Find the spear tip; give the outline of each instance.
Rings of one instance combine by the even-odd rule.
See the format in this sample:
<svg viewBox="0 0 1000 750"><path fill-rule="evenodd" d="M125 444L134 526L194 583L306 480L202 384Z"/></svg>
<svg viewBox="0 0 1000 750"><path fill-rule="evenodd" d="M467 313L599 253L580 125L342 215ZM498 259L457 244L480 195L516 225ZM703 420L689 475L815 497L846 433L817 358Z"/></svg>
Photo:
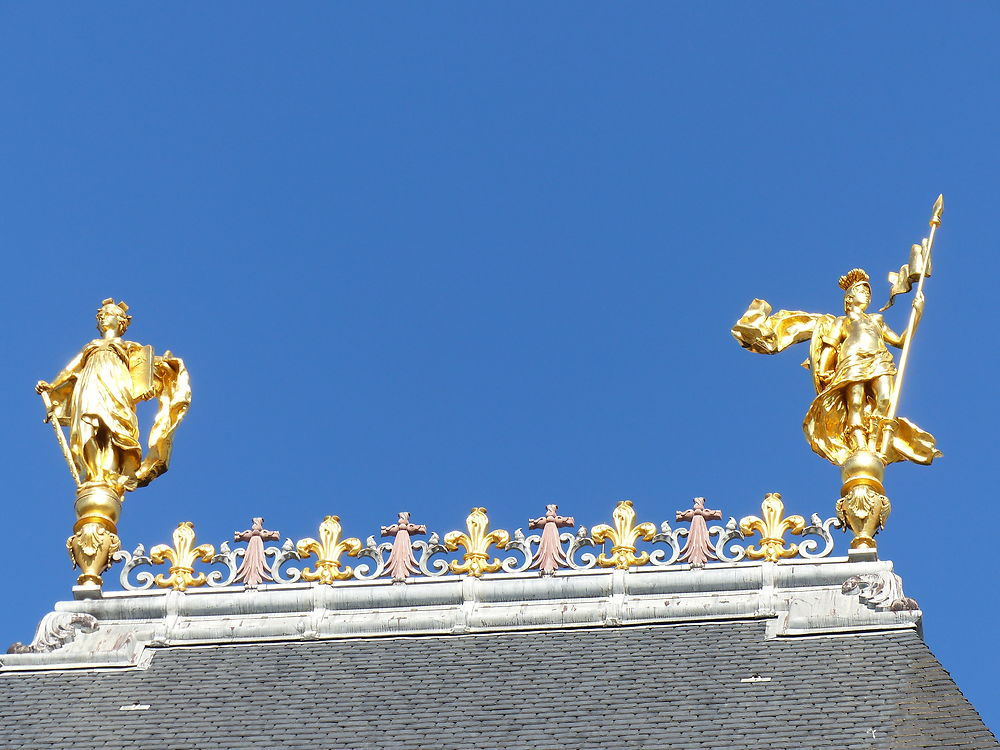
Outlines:
<svg viewBox="0 0 1000 750"><path fill-rule="evenodd" d="M940 224L941 217L943 213L944 205L944 201L943 194L940 193L934 204L932 210L932 216L931 223Z"/></svg>

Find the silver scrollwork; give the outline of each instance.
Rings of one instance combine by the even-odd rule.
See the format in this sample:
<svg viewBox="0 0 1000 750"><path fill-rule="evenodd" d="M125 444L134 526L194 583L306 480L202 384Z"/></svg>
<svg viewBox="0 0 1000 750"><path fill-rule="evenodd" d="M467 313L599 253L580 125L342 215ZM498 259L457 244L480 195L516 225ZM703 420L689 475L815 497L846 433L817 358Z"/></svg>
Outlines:
<svg viewBox="0 0 1000 750"><path fill-rule="evenodd" d="M533 558L532 545L537 546L541 541L541 535L533 535L525 537L521 528L517 528L510 540L502 549L506 551L514 551L520 554L507 557L501 561L501 569L505 572L511 573L524 571L530 566Z"/></svg>
<svg viewBox="0 0 1000 750"><path fill-rule="evenodd" d="M447 560L439 558L433 559L436 554L447 554L448 550L440 541L439 535L434 531L426 541L422 540L417 541L412 544L412 549L420 553L418 564L421 571L424 575L431 577L439 577L449 572L449 565Z"/></svg>
<svg viewBox="0 0 1000 750"><path fill-rule="evenodd" d="M601 547L589 535L586 527L580 526L575 536L567 532L560 535L560 540L569 542L569 547L566 553L566 558L571 568L578 570L585 570L595 567L597 560L597 555L592 552L584 552L578 556L579 550L585 547Z"/></svg>
<svg viewBox="0 0 1000 750"><path fill-rule="evenodd" d="M746 550L744 546L739 544L732 544L727 553L726 546L737 540L744 540L744 534L740 531L738 522L731 516L725 527L714 526L709 529L710 536L718 534L718 538L716 542L714 551L719 560L725 562L736 562L744 559L746 555Z"/></svg>
<svg viewBox="0 0 1000 750"><path fill-rule="evenodd" d="M354 566L353 577L359 580L372 580L381 576L385 571L387 554L391 551L392 542L377 543L373 535L366 538L366 546L358 553L357 558L369 558L373 563L362 562Z"/></svg>
<svg viewBox="0 0 1000 750"><path fill-rule="evenodd" d="M293 583L298 582L301 578L301 569L294 566L289 566L285 567L288 562L293 560L297 561L303 559L299 554L294 543L291 539L286 539L275 558L270 568L271 576L275 583Z"/></svg>
<svg viewBox="0 0 1000 750"><path fill-rule="evenodd" d="M669 551L659 548L652 550L649 555L649 563L654 566L665 567L674 564L679 556L681 551L680 539L687 536L689 530L681 528L673 530L668 521L663 521L659 531L650 542L665 544L669 547Z"/></svg>
<svg viewBox="0 0 1000 750"><path fill-rule="evenodd" d="M818 514L813 513L810 519L810 525L803 530L802 535L814 535L820 537L823 541L823 547L816 551L820 544L814 539L805 539L799 543L798 550L801 557L809 559L827 557L834 549L834 538L831 532L831 528L842 528L842 523L834 516L823 521Z"/></svg>
<svg viewBox="0 0 1000 750"><path fill-rule="evenodd" d="M136 591L149 589L153 586L155 575L149 571L140 571L134 575L135 583L131 579L130 575L134 569L140 566L152 566L152 562L143 545L138 544L132 554L122 549L112 555L112 562L124 562L119 579L123 589Z"/></svg>
<svg viewBox="0 0 1000 750"><path fill-rule="evenodd" d="M206 576L208 586L216 588L230 586L238 573L239 559L245 555L245 548L232 549L228 542L224 541L219 546L219 552L211 559L211 564L220 564L226 567L225 572L217 569L209 572Z"/></svg>

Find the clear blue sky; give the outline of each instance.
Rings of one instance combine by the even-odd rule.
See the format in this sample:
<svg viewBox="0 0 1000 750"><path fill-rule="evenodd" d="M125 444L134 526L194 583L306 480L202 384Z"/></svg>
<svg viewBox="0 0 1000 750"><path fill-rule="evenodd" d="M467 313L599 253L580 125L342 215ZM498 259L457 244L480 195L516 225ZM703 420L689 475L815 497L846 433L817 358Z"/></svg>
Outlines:
<svg viewBox="0 0 1000 750"><path fill-rule="evenodd" d="M0 641L28 640L38 619L69 592L74 578L63 545L72 523L72 486L32 385L51 376L95 334L93 314L102 297L125 298L135 315L129 338L183 355L193 376L194 401L168 474L128 498L120 531L125 547L163 542L179 521L194 520L201 539L218 544L258 515L290 538L312 535L324 514L341 514L347 532L364 538L405 508L436 531L460 528L471 505L486 505L496 526L514 530L553 502L588 526L607 520L617 499L632 498L642 520L662 521L700 494L728 517L756 512L765 491L782 491L790 512L832 514L839 487L837 470L809 451L799 427L812 393L802 348L769 359L741 351L728 329L755 295L790 309L839 312L838 276L857 265L881 280L924 234L932 201L942 191L948 203L900 411L936 435L946 456L932 467L894 466L886 479L895 510L879 545L925 610L925 638L993 728L1000 728L995 629L998 613L995 465L998 357L993 343L1000 194L997 132L1000 5L752 3L531 3L88 5L5 4L0 9L0 77L5 116L0 152L5 311L2 365L6 608ZM889 315L902 328L908 299Z"/></svg>

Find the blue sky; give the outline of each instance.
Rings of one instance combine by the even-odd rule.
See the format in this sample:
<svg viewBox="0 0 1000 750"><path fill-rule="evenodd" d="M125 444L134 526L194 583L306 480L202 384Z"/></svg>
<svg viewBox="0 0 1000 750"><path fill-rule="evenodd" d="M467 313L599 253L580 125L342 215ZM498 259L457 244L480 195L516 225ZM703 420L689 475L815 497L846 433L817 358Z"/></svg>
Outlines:
<svg viewBox="0 0 1000 750"><path fill-rule="evenodd" d="M1000 700L994 688L998 572L994 550L997 347L992 345L998 224L998 5L887 3L854 10L832 3L597 4L551 2L494 4L212 4L208 6L0 6L0 83L6 112L0 155L6 322L0 371L8 603L0 643L30 639L35 623L74 582L63 544L72 524L72 486L32 385L53 375L94 334L93 311L106 295L127 300L135 317L129 338L182 355L192 374L194 401L168 474L128 498L120 530L125 547L166 541L179 520L193 520L202 540L219 543L258 515L290 538L313 535L324 514L338 513L348 533L364 538L404 509L439 532L461 527L471 505L486 505L496 527L521 528L550 502L585 525L608 521L616 500L634 499L641 520L662 521L700 494L728 517L757 512L765 491L782 491L789 512L832 514L839 487L837 469L811 453L799 428L812 394L802 348L771 358L742 352L728 330L754 296L788 309L839 312L838 276L857 265L882 280L924 234L933 199L944 192L947 206L900 411L936 435L945 456L932 467L893 466L886 477L895 510L879 543L925 611L925 638L993 729L1000 727ZM889 321L902 329L909 300L900 302Z"/></svg>

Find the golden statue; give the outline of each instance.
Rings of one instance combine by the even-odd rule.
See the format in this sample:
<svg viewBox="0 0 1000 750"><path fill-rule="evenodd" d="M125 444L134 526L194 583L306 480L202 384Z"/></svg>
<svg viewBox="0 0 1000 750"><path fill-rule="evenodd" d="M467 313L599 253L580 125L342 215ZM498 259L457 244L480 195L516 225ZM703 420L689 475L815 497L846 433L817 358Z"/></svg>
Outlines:
<svg viewBox="0 0 1000 750"><path fill-rule="evenodd" d="M35 387L46 404L46 421L51 422L77 486L77 523L67 545L73 564L83 569L77 583L100 586L102 573L111 566L110 556L120 547L116 526L124 493L146 485L167 470L174 432L189 408L191 393L188 375L182 360L168 353L154 357L152 347L121 339L131 321L126 303L105 299L97 312L97 327L102 337L90 341L51 382L41 381ZM145 459L142 454L135 404L156 397L159 406L150 432ZM61 426L69 426L68 445Z"/></svg>
<svg viewBox="0 0 1000 750"><path fill-rule="evenodd" d="M809 340L809 358L802 364L812 372L816 395L804 418L803 430L812 450L842 468L843 496L837 506L838 513L856 534L851 548L875 549L874 535L884 524L891 508L882 483L886 464L906 460L928 465L940 454L931 435L904 418L896 417L900 386L908 352L924 310L923 280L930 274L930 251L943 209L943 196L934 205L928 238L911 248L910 262L888 278L892 284L889 302L877 313L868 313L872 292L867 272L856 267L840 278L839 285L844 293L844 314L840 316L781 310L772 315L769 303L755 298L731 331L743 347L757 353L774 354L796 343ZM898 335L881 316L897 294L910 291L914 282L918 282L906 331ZM887 345L902 349L899 373Z"/></svg>

